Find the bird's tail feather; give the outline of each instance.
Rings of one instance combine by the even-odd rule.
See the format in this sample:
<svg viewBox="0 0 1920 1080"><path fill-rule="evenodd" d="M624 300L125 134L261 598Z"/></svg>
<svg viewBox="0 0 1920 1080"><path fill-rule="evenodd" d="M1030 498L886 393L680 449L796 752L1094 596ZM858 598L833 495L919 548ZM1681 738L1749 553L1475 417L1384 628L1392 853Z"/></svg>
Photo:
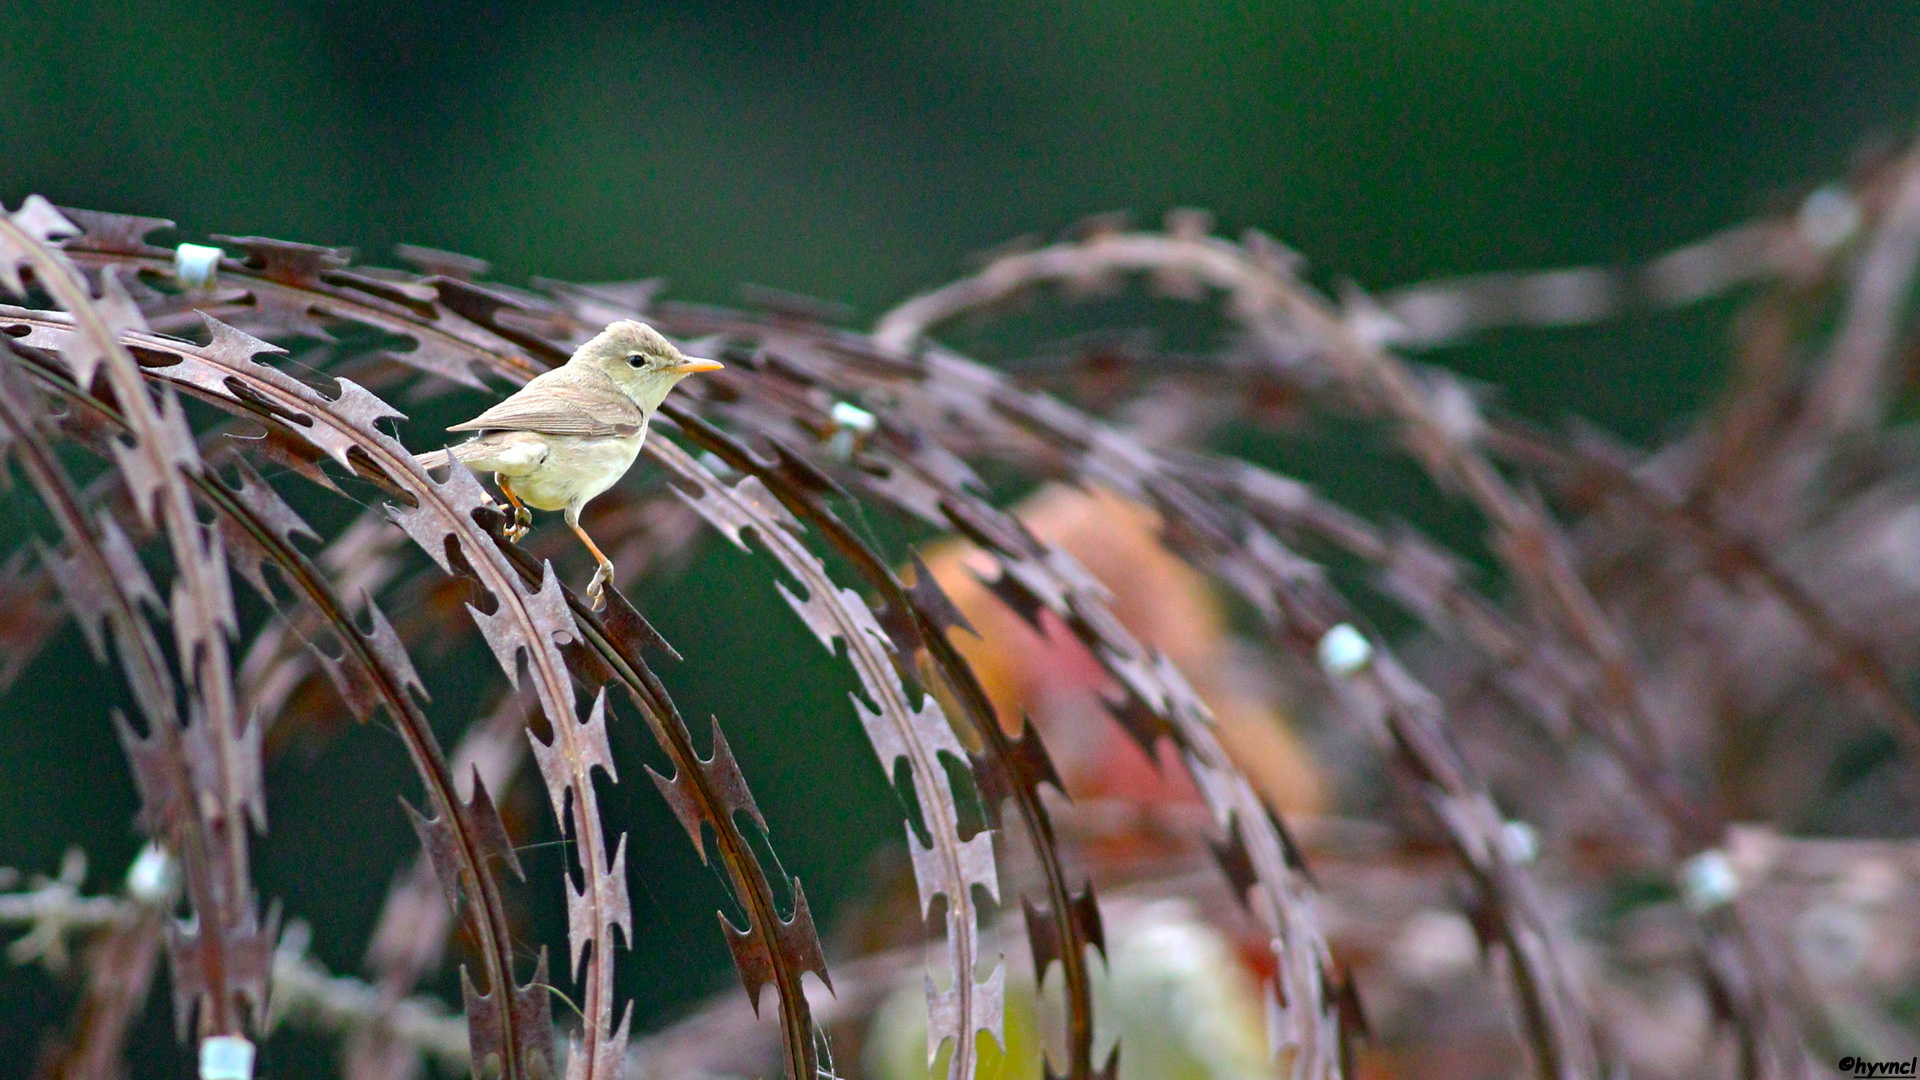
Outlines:
<svg viewBox="0 0 1920 1080"><path fill-rule="evenodd" d="M448 464L451 455L449 449L443 449L415 455L416 462L424 468L430 470L439 468Z"/></svg>

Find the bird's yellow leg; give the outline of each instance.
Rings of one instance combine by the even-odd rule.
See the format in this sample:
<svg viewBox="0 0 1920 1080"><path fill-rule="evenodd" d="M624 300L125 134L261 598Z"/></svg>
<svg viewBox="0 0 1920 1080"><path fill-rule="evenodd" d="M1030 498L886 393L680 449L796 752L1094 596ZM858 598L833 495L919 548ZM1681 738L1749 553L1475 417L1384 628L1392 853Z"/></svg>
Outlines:
<svg viewBox="0 0 1920 1080"><path fill-rule="evenodd" d="M594 610L600 610L604 605L604 587L611 580L614 570L613 563L598 547L590 536L579 523L574 513L569 511L565 516L568 525L578 536L598 562L598 568L587 589L587 599Z"/></svg>
<svg viewBox="0 0 1920 1080"><path fill-rule="evenodd" d="M512 523L503 531L509 541L517 542L530 531L532 520L531 512L521 501L511 489L508 479L504 474L496 473L495 478L499 489L513 508Z"/></svg>

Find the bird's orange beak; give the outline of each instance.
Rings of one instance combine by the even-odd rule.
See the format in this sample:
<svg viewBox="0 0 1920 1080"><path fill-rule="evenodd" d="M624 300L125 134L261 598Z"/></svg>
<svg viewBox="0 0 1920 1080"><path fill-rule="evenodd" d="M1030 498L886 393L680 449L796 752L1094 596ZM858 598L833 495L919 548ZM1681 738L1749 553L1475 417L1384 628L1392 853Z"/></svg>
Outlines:
<svg viewBox="0 0 1920 1080"><path fill-rule="evenodd" d="M725 366L717 361L709 359L688 357L671 369L676 373L684 376L698 373L719 370Z"/></svg>

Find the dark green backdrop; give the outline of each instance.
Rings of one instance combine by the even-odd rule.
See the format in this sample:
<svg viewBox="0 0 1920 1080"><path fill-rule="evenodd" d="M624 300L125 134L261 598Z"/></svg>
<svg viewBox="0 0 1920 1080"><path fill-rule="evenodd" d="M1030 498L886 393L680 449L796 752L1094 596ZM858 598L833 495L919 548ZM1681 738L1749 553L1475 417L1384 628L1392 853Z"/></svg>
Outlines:
<svg viewBox="0 0 1920 1080"><path fill-rule="evenodd" d="M849 302L861 318L960 271L969 252L1102 210L1206 206L1228 227L1258 225L1370 287L1452 272L1637 258L1790 198L1913 121L1920 96L1920 5L1586 0L1296 0L1198 5L1160 0L982 0L961 4L465 4L445 2L42 4L0 2L0 194L9 206L36 190L61 202L172 217L193 233L258 233L354 247L373 258L403 240L491 258L501 274L587 279L666 274L680 297L729 301L747 281ZM646 601L690 660L665 672L690 717L716 712L726 721L787 862L802 874L824 924L900 828L832 669L743 559L716 553ZM351 971L391 871L411 854L393 797L413 789L397 740L373 727L284 759L271 773L273 831L259 843L261 889L313 924L320 958ZM70 843L94 853L93 887L111 887L133 849L130 788L104 719L99 676L69 632L0 706L0 864L47 870ZM1717 371L1721 324L1708 313L1669 317L1649 328L1487 346L1450 357L1543 420L1574 410L1644 439L1696 402ZM624 968L644 1028L732 980L710 913L715 888L634 768L617 805L635 822L635 922L642 953ZM64 1008L54 981L0 968L0 1077L23 1075L39 1031ZM140 1075L179 1075L164 1024L148 1025ZM269 1075L307 1075L325 1062L291 1041L268 1052ZM430 670L442 718L460 714L462 671Z"/></svg>

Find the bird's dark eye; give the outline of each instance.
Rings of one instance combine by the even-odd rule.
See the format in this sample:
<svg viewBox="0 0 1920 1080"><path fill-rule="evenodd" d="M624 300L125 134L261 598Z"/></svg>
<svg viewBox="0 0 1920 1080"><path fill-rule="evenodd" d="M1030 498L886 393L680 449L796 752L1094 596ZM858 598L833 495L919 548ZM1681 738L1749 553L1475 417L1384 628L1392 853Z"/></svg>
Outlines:
<svg viewBox="0 0 1920 1080"><path fill-rule="evenodd" d="M638 369L644 367L646 363L646 358L640 354L631 354L626 359L628 364L631 368Z"/></svg>

